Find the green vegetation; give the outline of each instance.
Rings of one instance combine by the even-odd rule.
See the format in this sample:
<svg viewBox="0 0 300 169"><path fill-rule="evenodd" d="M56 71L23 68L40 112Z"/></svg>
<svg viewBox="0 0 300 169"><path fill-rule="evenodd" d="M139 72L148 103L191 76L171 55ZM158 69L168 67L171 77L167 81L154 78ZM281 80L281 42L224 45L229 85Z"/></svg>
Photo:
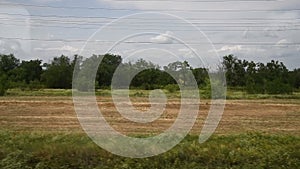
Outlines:
<svg viewBox="0 0 300 169"><path fill-rule="evenodd" d="M159 156L142 159L133 159L116 156L96 146L86 135L77 133L37 133L10 131L0 131L0 168L7 169L31 168L35 169L52 168L160 168L296 168L300 166L300 137L288 135L275 135L256 133L251 133L236 135L215 136L203 144L199 144L197 136L189 136L172 150ZM75 56L72 60L66 56L56 57L50 63L42 65L42 60L20 61L12 55L0 55L0 96L5 95L9 97L22 96L72 96L72 81L73 69L77 74L80 69L87 73L91 70L84 68L95 64L103 59L95 76L96 96L111 96L110 91L112 76L116 69L120 64L121 70L117 76L128 78L138 70L143 70L135 76L130 85L130 97L148 97L151 89L163 89L168 98L180 98L179 85L189 85L189 77L184 73L189 70L194 75L200 90L200 97L208 100L211 96L210 88L211 88L207 70L203 68L192 68L186 61L171 63L163 68L141 59L135 63L123 63L120 56L107 54L98 56L96 55L83 61L81 56ZM281 63L274 61L266 64L242 61L230 55L224 57L223 68L227 71L226 76L228 84L227 99L300 99L300 69L290 71ZM117 80L111 87L122 91L126 83ZM80 90L88 90L79 83L76 87ZM75 65L78 60L81 64L80 68ZM83 84L86 79L80 79ZM220 82L213 81L212 84Z"/></svg>
<svg viewBox="0 0 300 169"><path fill-rule="evenodd" d="M7 76L4 74L0 74L0 96L1 96L5 95L8 88L7 84L8 80L7 82Z"/></svg>
<svg viewBox="0 0 300 169"><path fill-rule="evenodd" d="M96 146L88 137L83 134L64 134L26 133L1 131L0 134L0 168L7 169L31 168L38 169L42 169L59 168L64 169L73 168L99 168L103 169L118 168L171 168L185 168L189 169L194 168L286 168L296 168L300 166L300 138L296 136L283 136L253 133L225 136L213 136L210 140L203 144L199 144L197 136L189 136L177 146L168 152L158 156L142 159L133 159L116 156Z"/></svg>
<svg viewBox="0 0 300 169"><path fill-rule="evenodd" d="M251 93L268 94L288 94L292 93L293 89L299 88L299 70L295 70L291 73L282 62L275 61L273 60L267 64L250 62L245 60L240 60L232 55L223 57L223 64L226 71L226 75L227 83L230 87L245 87L246 91L251 94Z"/></svg>
<svg viewBox="0 0 300 169"><path fill-rule="evenodd" d="M250 94L245 91L245 89L233 89L229 88L227 91L227 99L300 99L300 91L296 91L291 94ZM6 92L6 96L10 97L21 96L50 96L48 97L55 96L72 96L72 90L70 89L46 89L32 90L10 89ZM180 91L178 91L178 86L176 85L167 85L163 91L165 92L167 97L170 98L180 98ZM148 97L150 92L150 90L131 89L129 93L130 97ZM95 91L96 96L111 96L111 91L108 89L102 90L104 89L99 89ZM201 100L202 99L210 99L210 92L204 89L200 89L199 91Z"/></svg>
<svg viewBox="0 0 300 169"><path fill-rule="evenodd" d="M210 95L210 85L208 70L204 68L192 68L187 61L177 61L162 67L146 61L142 59L135 62L123 63L121 56L109 54L101 55L95 55L84 60L83 57L75 55L72 59L66 56L55 57L50 63L42 64L41 60L20 61L11 54L9 55L0 55L0 95L4 95L7 89L31 90L32 91L46 88L57 89L72 89L73 71L76 79L80 74L85 74L77 79L74 87L83 91L90 91L92 84L87 85L86 82L92 82L86 75L96 74L95 78L95 85L96 89L108 89L112 86L115 89L122 89L129 85L131 89L149 90L158 89L165 89L171 93L178 91L178 86L187 86L192 85L191 80L193 75L200 90L206 90L205 95ZM220 65L220 70L226 70L227 85L235 90L242 89L249 94L269 94L273 95L288 94L292 94L300 88L300 68L290 72L283 63L276 61L272 61L266 64L260 63L255 63L252 61L240 60L232 55L224 56L222 65ZM116 75L116 81L112 82L113 75ZM131 84L127 84L126 80L132 79ZM93 72L94 67L98 67L97 72ZM210 72L211 77L217 73ZM118 66L120 71L115 73ZM225 85L222 81L220 85Z"/></svg>

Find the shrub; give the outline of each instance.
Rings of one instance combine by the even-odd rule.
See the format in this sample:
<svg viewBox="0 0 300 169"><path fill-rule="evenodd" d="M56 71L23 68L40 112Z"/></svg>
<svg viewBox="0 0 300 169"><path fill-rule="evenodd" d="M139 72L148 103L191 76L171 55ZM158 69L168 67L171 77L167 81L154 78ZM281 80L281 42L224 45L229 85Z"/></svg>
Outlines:
<svg viewBox="0 0 300 169"><path fill-rule="evenodd" d="M8 88L7 82L8 83L6 75L0 75L0 96L4 96Z"/></svg>
<svg viewBox="0 0 300 169"><path fill-rule="evenodd" d="M180 90L179 86L176 84L171 84L167 85L163 88L166 89L168 92L173 93Z"/></svg>
<svg viewBox="0 0 300 169"><path fill-rule="evenodd" d="M41 84L42 83L37 80L33 80L35 81L30 81L29 85L28 83L28 88L31 90L39 90L44 88L44 86L45 85Z"/></svg>
<svg viewBox="0 0 300 169"><path fill-rule="evenodd" d="M222 98L226 97L226 87L220 80L212 78L213 79L206 79L205 82L206 86L202 87L201 97L206 98L211 98L215 99ZM213 93L212 91L213 89Z"/></svg>
<svg viewBox="0 0 300 169"><path fill-rule="evenodd" d="M267 82L266 89L267 94L291 94L292 92L292 88L289 84L285 84L282 82L278 80L274 80L276 81Z"/></svg>

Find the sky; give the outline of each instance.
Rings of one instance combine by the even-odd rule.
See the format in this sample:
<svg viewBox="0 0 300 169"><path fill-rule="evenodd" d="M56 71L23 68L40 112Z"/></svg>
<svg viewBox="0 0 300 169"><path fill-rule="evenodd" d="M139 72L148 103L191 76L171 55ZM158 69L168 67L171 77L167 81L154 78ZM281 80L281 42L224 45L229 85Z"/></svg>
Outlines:
<svg viewBox="0 0 300 169"><path fill-rule="evenodd" d="M217 67L223 55L233 54L241 59L251 60L265 63L272 60L282 61L290 69L299 68L300 59L299 55L300 49L300 0L294 0L159 0L152 1L148 0L61 0L0 0L0 53L7 54L12 53L22 60L40 59L48 63L53 57L63 55L71 56L78 54L88 58L93 54L103 54L108 52L121 55L125 61L133 61L141 58L162 65L178 60L188 60L194 68L202 66L210 68Z"/></svg>

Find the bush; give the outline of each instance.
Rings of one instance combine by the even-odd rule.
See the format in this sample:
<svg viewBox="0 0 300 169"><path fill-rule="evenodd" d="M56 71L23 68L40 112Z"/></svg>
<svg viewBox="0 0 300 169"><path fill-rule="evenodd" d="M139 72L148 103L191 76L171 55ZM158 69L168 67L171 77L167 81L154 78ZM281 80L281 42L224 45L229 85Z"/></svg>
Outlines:
<svg viewBox="0 0 300 169"><path fill-rule="evenodd" d="M28 83L27 85L25 81L20 81L16 82L12 81L9 83L9 87L13 89L20 89L21 91L25 91L28 87Z"/></svg>
<svg viewBox="0 0 300 169"><path fill-rule="evenodd" d="M29 89L32 90L39 90L44 88L46 87L42 84L40 84L42 83L37 80L33 80L35 81L31 81L28 85Z"/></svg>
<svg viewBox="0 0 300 169"><path fill-rule="evenodd" d="M264 85L252 82L250 82L246 84L246 89L247 93L252 94L259 94L257 93L264 94L265 92Z"/></svg>
<svg viewBox="0 0 300 169"><path fill-rule="evenodd" d="M167 85L163 88L166 89L168 92L173 93L180 90L179 86L176 84L171 84Z"/></svg>
<svg viewBox="0 0 300 169"><path fill-rule="evenodd" d="M293 90L293 89L291 86L291 85L283 83L283 82L277 79L278 80L268 81L267 81L263 83L254 83L256 82L247 83L246 89L249 94L292 94Z"/></svg>
<svg viewBox="0 0 300 169"><path fill-rule="evenodd" d="M202 98L209 98L218 99L222 99L226 97L226 87L220 80L211 78L213 79L209 80L211 79L206 79L205 82L206 86L205 86L201 88L201 92L200 94ZM213 93L212 91L213 89Z"/></svg>
<svg viewBox="0 0 300 169"><path fill-rule="evenodd" d="M285 84L278 80L276 80L274 81L268 82L266 86L266 90L267 94L291 94L292 92L292 88L289 84Z"/></svg>
<svg viewBox="0 0 300 169"><path fill-rule="evenodd" d="M6 75L0 75L0 96L4 96L8 88L7 82L8 83Z"/></svg>

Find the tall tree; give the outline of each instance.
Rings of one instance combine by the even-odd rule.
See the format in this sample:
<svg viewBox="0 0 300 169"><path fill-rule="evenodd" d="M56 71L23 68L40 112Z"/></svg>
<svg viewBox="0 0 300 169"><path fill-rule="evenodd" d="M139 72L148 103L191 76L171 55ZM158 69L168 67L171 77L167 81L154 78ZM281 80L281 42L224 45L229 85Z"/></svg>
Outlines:
<svg viewBox="0 0 300 169"><path fill-rule="evenodd" d="M18 59L12 54L8 55L0 55L0 72L5 73L7 73L12 70L18 67L20 63L19 59Z"/></svg>
<svg viewBox="0 0 300 169"><path fill-rule="evenodd" d="M16 68L17 69L20 63L19 59L18 59L12 54L8 55L0 55L0 95L3 96L6 92L9 87L10 89L10 82L13 75L12 74L13 70L14 72Z"/></svg>
<svg viewBox="0 0 300 169"><path fill-rule="evenodd" d="M228 55L223 57L223 65L225 69L226 73L227 84L230 86L244 86L246 82L246 71L247 61L244 61L240 60L232 55Z"/></svg>
<svg viewBox="0 0 300 169"><path fill-rule="evenodd" d="M52 88L58 88L67 89L72 87L72 80L73 68L72 63L68 57L63 55L60 57L55 57L51 63L52 64L47 64L45 65L46 69L44 73L42 74L42 78L45 83L47 87Z"/></svg>
<svg viewBox="0 0 300 169"><path fill-rule="evenodd" d="M290 75L289 79L290 77L290 82L293 86L294 88L299 89L300 87L300 68L296 69L294 69L291 73L290 71Z"/></svg>
<svg viewBox="0 0 300 169"><path fill-rule="evenodd" d="M18 80L21 81L25 81L27 85L28 84L33 81L40 81L41 76L42 72L42 67L41 65L42 61L40 60L31 60L29 61L22 61L22 62L18 68Z"/></svg>
<svg viewBox="0 0 300 169"><path fill-rule="evenodd" d="M102 60L98 68L97 77L97 82L99 86L105 86L107 87L111 85L112 79L113 76L118 66L122 63L122 59L121 56L117 55L109 54L104 54L106 55L102 55L98 56L103 59Z"/></svg>
<svg viewBox="0 0 300 169"><path fill-rule="evenodd" d="M209 77L207 69L203 68L196 68L192 70L193 72L193 74L197 83L197 84L199 87L202 86L206 85L207 80Z"/></svg>
<svg viewBox="0 0 300 169"><path fill-rule="evenodd" d="M168 66L164 66L164 70L168 73L172 75L172 76L176 81L180 85L184 86L189 85L192 79L191 74L192 76L192 71L193 69L187 61L179 62L181 61L178 61L168 64Z"/></svg>

